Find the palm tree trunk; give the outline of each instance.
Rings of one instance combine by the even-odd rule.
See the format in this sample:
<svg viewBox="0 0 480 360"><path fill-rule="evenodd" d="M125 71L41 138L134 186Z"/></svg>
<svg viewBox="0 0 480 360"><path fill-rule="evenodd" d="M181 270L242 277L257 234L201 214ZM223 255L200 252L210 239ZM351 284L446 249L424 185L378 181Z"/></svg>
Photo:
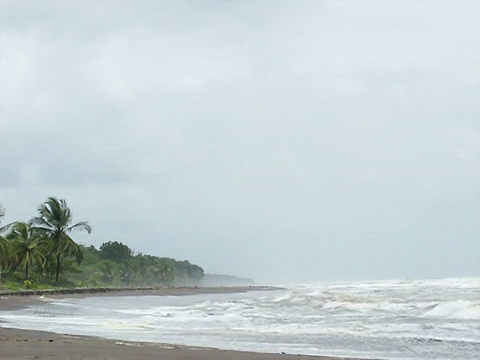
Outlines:
<svg viewBox="0 0 480 360"><path fill-rule="evenodd" d="M56 283L60 282L59 281L60 265L61 260L60 259L61 255L59 252L57 255L56 273Z"/></svg>
<svg viewBox="0 0 480 360"><path fill-rule="evenodd" d="M27 260L26 265L25 281L26 280L28 280L29 270L29 264Z"/></svg>

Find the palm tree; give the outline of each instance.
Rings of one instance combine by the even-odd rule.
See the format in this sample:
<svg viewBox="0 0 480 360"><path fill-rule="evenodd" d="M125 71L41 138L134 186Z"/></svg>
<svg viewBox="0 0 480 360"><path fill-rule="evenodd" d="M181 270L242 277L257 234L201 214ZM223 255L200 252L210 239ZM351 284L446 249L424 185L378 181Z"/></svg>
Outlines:
<svg viewBox="0 0 480 360"><path fill-rule="evenodd" d="M45 256L47 247L47 240L41 236L39 229L35 227L30 223L18 222L13 225L12 230L8 237L11 240L18 259L18 264L22 265L25 269L25 280L28 280L29 274L29 269L34 261L42 268L46 258Z"/></svg>
<svg viewBox="0 0 480 360"><path fill-rule="evenodd" d="M167 259L160 259L159 264L158 262L154 270L154 275L155 277L163 286L172 284L174 279L173 270L169 263Z"/></svg>
<svg viewBox="0 0 480 360"><path fill-rule="evenodd" d="M12 260L16 260L12 251L11 242L1 235L1 233L5 232L12 224L8 224L0 228L0 280L1 280L3 270L9 268L12 264ZM0 202L0 224L2 219L5 215L5 211L3 206Z"/></svg>
<svg viewBox="0 0 480 360"><path fill-rule="evenodd" d="M114 276L114 270L111 262L110 261L106 261L101 265L100 269L102 273L102 281L106 283L110 284L113 282Z"/></svg>
<svg viewBox="0 0 480 360"><path fill-rule="evenodd" d="M79 245L68 235L75 230L84 230L90 233L92 229L87 222L83 221L72 225L72 213L65 200L51 197L38 208L39 216L33 219L33 223L37 225L37 228L41 230L52 243L52 253L55 257L56 261L56 281L58 284L61 267L61 262L63 257L68 256L75 256L78 263L81 262L83 255Z"/></svg>
<svg viewBox="0 0 480 360"><path fill-rule="evenodd" d="M0 235L0 280L1 280L3 269L5 269L9 264L8 259L10 251L8 242L5 238Z"/></svg>
<svg viewBox="0 0 480 360"><path fill-rule="evenodd" d="M1 224L1 220L5 215L5 210L2 203L0 203L0 222Z"/></svg>
<svg viewBox="0 0 480 360"><path fill-rule="evenodd" d="M18 260L16 254L13 250L12 242L8 239L2 236L1 234L4 230L12 225L8 225L0 228L0 279L1 281L3 271L14 267Z"/></svg>

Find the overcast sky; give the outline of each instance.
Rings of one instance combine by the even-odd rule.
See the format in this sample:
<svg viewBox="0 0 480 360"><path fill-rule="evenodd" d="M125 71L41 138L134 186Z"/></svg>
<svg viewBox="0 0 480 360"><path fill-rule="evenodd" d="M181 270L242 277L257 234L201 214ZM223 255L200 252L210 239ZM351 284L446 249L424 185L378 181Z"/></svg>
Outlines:
<svg viewBox="0 0 480 360"><path fill-rule="evenodd" d="M80 243L98 246L107 241L121 241L139 252L190 260L210 272L252 277L262 282L480 276L480 1L30 1L0 0L0 200L8 212L4 222L31 219L40 203L50 196L66 199L77 221L88 220L94 229L91 235L73 234Z"/></svg>

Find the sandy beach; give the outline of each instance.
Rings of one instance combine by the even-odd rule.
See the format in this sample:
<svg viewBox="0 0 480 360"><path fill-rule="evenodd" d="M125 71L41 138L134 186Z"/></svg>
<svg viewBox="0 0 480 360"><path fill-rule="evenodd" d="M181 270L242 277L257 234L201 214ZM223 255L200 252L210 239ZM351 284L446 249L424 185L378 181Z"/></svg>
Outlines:
<svg viewBox="0 0 480 360"><path fill-rule="evenodd" d="M84 337L56 334L39 331L29 331L14 329L0 328L0 359L50 359L54 360L75 359L113 359L147 359L180 360L194 359L199 360L249 360L253 359L262 360L299 360L304 359L339 360L347 358L318 357L278 354L267 354L248 352L241 352L204 348L179 346L175 345L119 341L88 337Z"/></svg>
<svg viewBox="0 0 480 360"><path fill-rule="evenodd" d="M249 359L268 360L318 359L325 360L339 360L347 358L318 357L280 354L271 354L231 351L208 348L191 347L165 344L137 342L129 342L82 336L76 336L38 331L23 330L0 327L0 359L7 359L99 359L150 359L183 360L191 359L206 360L245 360ZM226 293L252 291L265 291L270 288L258 287L242 287L226 288L184 288L172 289L120 291L113 292L65 294L48 294L49 298L81 297L90 296L129 296L140 295L177 296L207 293ZM42 301L42 296L36 295L27 296L15 295L4 295L0 294L0 311L12 311Z"/></svg>

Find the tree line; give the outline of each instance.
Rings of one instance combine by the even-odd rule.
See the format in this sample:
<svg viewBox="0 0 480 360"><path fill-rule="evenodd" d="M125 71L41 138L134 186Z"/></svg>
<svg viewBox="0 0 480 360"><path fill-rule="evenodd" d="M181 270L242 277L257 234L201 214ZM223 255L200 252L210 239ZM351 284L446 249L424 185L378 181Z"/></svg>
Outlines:
<svg viewBox="0 0 480 360"><path fill-rule="evenodd" d="M151 286L174 285L197 285L202 279L205 273L201 267L186 261L179 261L174 259L134 253L127 245L114 241L105 242L98 250L93 246L88 247L77 243L72 237L72 231L82 231L91 232L91 226L85 221L74 223L72 213L65 200L51 197L38 207L36 216L27 222L19 221L0 227L0 282L21 283L29 287L56 285L71 286ZM0 203L0 223L6 212Z"/></svg>

